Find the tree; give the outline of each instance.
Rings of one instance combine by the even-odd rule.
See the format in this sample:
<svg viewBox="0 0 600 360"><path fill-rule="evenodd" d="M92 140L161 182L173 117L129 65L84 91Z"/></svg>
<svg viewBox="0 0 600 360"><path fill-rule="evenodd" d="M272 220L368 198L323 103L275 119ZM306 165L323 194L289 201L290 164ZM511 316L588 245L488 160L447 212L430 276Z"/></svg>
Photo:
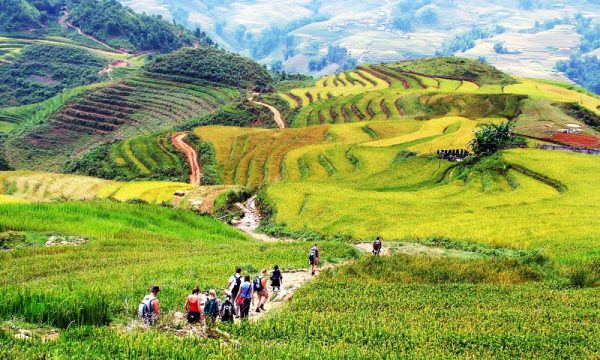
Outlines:
<svg viewBox="0 0 600 360"><path fill-rule="evenodd" d="M505 122L500 124L485 124L482 128L475 132L475 138L469 144L474 153L478 156L489 156L503 149L514 147L525 143L525 140L521 137L514 134L514 123L510 122Z"/></svg>

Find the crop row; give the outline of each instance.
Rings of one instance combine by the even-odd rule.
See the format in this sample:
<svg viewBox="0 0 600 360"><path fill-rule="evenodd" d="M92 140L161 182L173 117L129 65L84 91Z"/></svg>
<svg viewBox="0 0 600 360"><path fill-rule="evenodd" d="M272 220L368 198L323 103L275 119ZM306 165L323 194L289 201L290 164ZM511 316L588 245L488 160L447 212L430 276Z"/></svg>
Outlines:
<svg viewBox="0 0 600 360"><path fill-rule="evenodd" d="M66 106L51 118L59 125L66 128L87 133L107 133L116 131L120 127L129 123L143 123L146 127L152 124L181 123L198 113L210 110L230 99L233 93L228 90L187 84L185 88L176 83L142 77L127 80L93 92Z"/></svg>

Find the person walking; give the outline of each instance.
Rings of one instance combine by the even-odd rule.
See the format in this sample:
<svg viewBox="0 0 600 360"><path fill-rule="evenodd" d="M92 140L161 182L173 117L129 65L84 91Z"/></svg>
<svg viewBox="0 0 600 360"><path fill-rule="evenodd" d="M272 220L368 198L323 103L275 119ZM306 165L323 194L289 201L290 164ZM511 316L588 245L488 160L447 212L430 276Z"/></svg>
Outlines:
<svg viewBox="0 0 600 360"><path fill-rule="evenodd" d="M253 285L253 289L257 296L258 302L256 310L257 313L260 313L261 311L265 311L264 305L268 300L269 296L267 286L267 280L266 278L267 274L267 270L263 269L258 277L255 278Z"/></svg>
<svg viewBox="0 0 600 360"><path fill-rule="evenodd" d="M148 325L152 325L159 319L160 315L160 302L157 296L160 290L159 286L154 285L150 289L150 294L145 296L140 304L138 309L138 313L140 318L144 323Z"/></svg>
<svg viewBox="0 0 600 360"><path fill-rule="evenodd" d="M275 265L271 277L270 276L271 281L271 285L273 289L274 292L279 291L282 285L282 275L278 265Z"/></svg>
<svg viewBox="0 0 600 360"><path fill-rule="evenodd" d="M219 315L220 311L220 304L214 289L210 289L208 297L204 307L204 311L205 319L207 326L212 327L216 321Z"/></svg>
<svg viewBox="0 0 600 360"><path fill-rule="evenodd" d="M234 322L235 310L235 306L233 302L230 294L227 294L227 296L221 307L221 313L220 311L221 321L224 322Z"/></svg>
<svg viewBox="0 0 600 360"><path fill-rule="evenodd" d="M235 274L230 277L228 282L227 289L229 290L231 297L234 301L235 315L239 317L240 315L240 308L235 301L240 290L240 288L243 279L241 274L242 270L240 267L236 267Z"/></svg>
<svg viewBox="0 0 600 360"><path fill-rule="evenodd" d="M309 262L311 266L311 274L314 276L316 274L316 270L319 265L320 257L320 251L317 245L317 243L315 243L313 247L311 247L309 254Z"/></svg>
<svg viewBox="0 0 600 360"><path fill-rule="evenodd" d="M240 291L236 299L236 303L240 305L240 317L245 320L248 316L253 299L254 292L253 291L253 284L251 283L251 279L250 275L245 275L244 281L240 286Z"/></svg>
<svg viewBox="0 0 600 360"><path fill-rule="evenodd" d="M199 323L202 317L202 311L200 293L200 289L197 287L192 290L192 294L187 296L186 300L185 309L187 313L187 319L189 324L194 324Z"/></svg>
<svg viewBox="0 0 600 360"><path fill-rule="evenodd" d="M373 251L372 251L375 256L379 256L381 254L382 248L382 241L380 236L377 236L373 243Z"/></svg>

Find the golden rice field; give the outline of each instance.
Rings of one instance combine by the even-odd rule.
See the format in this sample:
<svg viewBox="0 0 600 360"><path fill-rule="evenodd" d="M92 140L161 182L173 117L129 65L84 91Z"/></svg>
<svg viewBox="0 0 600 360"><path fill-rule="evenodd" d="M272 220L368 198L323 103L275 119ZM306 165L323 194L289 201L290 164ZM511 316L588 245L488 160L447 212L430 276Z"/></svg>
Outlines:
<svg viewBox="0 0 600 360"><path fill-rule="evenodd" d="M189 184L170 182L133 182L123 183L82 176L19 171L17 172L0 172L0 203L19 202L32 202L66 200L87 200L113 198L119 201L141 200L150 203L156 203L169 202L173 200L173 194L177 191L185 191L193 188Z"/></svg>
<svg viewBox="0 0 600 360"><path fill-rule="evenodd" d="M332 234L343 233L365 239L380 235L387 239L422 239L432 237L446 237L457 240L522 249L539 249L551 256L565 260L573 260L578 257L599 257L600 197L592 190L600 185L600 157L587 155L527 149L506 151L503 155L505 161L544 175L565 185L567 189L564 193L530 176L515 170L508 170L503 177L491 172L471 173L469 177L437 182L449 166L439 161L420 157L405 160L390 166L394 158L394 152L379 152L363 165L359 165L358 174L354 176L325 178L275 184L267 190L277 207L277 221L285 223L292 229L308 228ZM367 155L356 150L355 156Z"/></svg>

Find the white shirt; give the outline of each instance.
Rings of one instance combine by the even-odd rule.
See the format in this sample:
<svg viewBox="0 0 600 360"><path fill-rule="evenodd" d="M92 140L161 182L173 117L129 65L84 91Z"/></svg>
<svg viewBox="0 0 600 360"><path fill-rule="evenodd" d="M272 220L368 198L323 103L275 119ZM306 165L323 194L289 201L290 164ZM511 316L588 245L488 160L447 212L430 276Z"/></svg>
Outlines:
<svg viewBox="0 0 600 360"><path fill-rule="evenodd" d="M229 291L231 292L236 283L236 278L240 278L241 280L241 275L237 273L234 275L233 275L229 278L229 282L230 286L229 287ZM244 281L240 281L240 285L242 282Z"/></svg>

